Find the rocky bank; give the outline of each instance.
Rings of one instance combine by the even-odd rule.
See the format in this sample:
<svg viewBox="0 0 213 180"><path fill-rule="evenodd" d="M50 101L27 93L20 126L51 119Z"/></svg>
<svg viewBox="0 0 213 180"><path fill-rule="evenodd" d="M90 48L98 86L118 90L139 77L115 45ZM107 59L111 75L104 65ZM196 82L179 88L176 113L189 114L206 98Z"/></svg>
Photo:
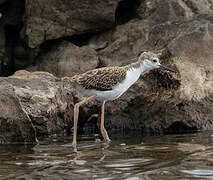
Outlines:
<svg viewBox="0 0 213 180"><path fill-rule="evenodd" d="M72 128L73 106L81 98L68 82L61 81L60 77L72 75L103 66L124 65L134 61L136 56L141 52L148 50L161 53L161 62L177 70L177 75L160 70L155 70L144 76L119 99L106 104L106 129L125 131L135 129L140 130L141 134L148 135L167 133L179 133L191 131L208 130L213 129L213 15L213 2L208 0L199 1L195 0L123 0L91 1L71 0L73 1L55 0L48 1L42 0L21 0L17 1L3 0L0 4L0 11L2 15L0 22L0 61L1 75L6 77L0 77L0 142L36 142L36 137L55 134L60 134ZM94 102L81 108L79 128L86 127L89 121L95 126L100 122L97 115L100 111L100 105Z"/></svg>

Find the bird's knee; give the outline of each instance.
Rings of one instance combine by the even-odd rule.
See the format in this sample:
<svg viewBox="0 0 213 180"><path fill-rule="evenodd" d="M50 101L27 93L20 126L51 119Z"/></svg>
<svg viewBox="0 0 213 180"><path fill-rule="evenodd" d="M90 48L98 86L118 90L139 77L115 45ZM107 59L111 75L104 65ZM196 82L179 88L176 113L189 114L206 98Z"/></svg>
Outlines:
<svg viewBox="0 0 213 180"><path fill-rule="evenodd" d="M74 110L78 110L80 106L79 102L78 104L77 102L74 106Z"/></svg>

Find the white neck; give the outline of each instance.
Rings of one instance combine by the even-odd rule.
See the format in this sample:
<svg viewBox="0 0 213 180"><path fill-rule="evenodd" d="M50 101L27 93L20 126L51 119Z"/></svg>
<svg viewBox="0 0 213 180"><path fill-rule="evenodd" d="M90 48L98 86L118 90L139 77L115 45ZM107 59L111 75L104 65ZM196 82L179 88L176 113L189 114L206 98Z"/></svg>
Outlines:
<svg viewBox="0 0 213 180"><path fill-rule="evenodd" d="M126 79L126 83L127 83L129 87L136 82L139 78L141 74L147 71L151 70L149 66L143 61L137 61L136 63L132 63L129 67L127 71Z"/></svg>
<svg viewBox="0 0 213 180"><path fill-rule="evenodd" d="M143 60L140 64L141 74L144 72L151 70L150 67L148 67L146 63L145 64Z"/></svg>
<svg viewBox="0 0 213 180"><path fill-rule="evenodd" d="M130 86L136 82L139 78L142 72L143 72L140 66L136 67L134 67L130 68L127 72L127 75L126 75L129 86Z"/></svg>
<svg viewBox="0 0 213 180"><path fill-rule="evenodd" d="M126 74L126 78L120 83L113 88L117 90L114 92L116 92L119 94L115 97L117 98L119 97L130 87L138 80L142 72L142 70L140 66L133 66L129 67Z"/></svg>

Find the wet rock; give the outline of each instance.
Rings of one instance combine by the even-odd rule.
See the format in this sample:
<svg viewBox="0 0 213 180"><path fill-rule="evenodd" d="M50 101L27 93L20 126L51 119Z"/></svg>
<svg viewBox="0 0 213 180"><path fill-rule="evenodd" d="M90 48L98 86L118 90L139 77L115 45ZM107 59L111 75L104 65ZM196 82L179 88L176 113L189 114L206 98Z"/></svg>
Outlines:
<svg viewBox="0 0 213 180"><path fill-rule="evenodd" d="M68 110L72 105L73 101L72 99L73 97L71 91L67 92L63 87L63 84L55 77L51 74L46 72L37 72L31 73L27 71L18 71L12 76L8 79L13 86L14 86L14 90L16 95L20 100L21 105L26 112L30 118L36 130L38 136L51 134L64 132L63 131L69 122L70 118L67 119L68 116L72 116L72 109Z"/></svg>
<svg viewBox="0 0 213 180"><path fill-rule="evenodd" d="M115 13L116 8L119 0L108 0L104 1L98 0L92 1L88 0L84 1L74 0L70 1L58 0L47 1L43 0L38 3L36 1L28 0L26 2L26 14L27 18L26 25L26 33L28 41L29 47L33 48L41 44L44 40L54 39L66 36L70 36L90 32L97 32L102 30L108 28L112 27L114 23Z"/></svg>
<svg viewBox="0 0 213 180"><path fill-rule="evenodd" d="M73 111L73 97L77 98L73 93L72 89L68 84L69 89L64 87L63 83L51 74L46 72L37 72L31 73L27 71L21 70L23 71L17 71L14 75L7 78L0 78L0 86L1 90L0 95L0 120L1 126L0 137L2 137L3 141L12 142L20 141L23 142L35 142L35 133L37 137L59 133L63 133L66 128L71 127Z"/></svg>
<svg viewBox="0 0 213 180"><path fill-rule="evenodd" d="M60 77L67 76L71 76L75 74L85 72L92 69L96 68L98 65L98 59L96 51L89 47L83 46L84 47L79 47L67 41L63 41L58 43L45 54L40 57L40 63L37 68L38 70L45 71L49 72L55 75Z"/></svg>
<svg viewBox="0 0 213 180"><path fill-rule="evenodd" d="M31 121L31 120L26 112L23 108L21 103L15 92L15 90L12 84L8 82L9 80L5 78L1 78L0 81L0 113L0 144L3 143L15 143L19 142L30 143L35 143L36 141L36 134L35 129Z"/></svg>

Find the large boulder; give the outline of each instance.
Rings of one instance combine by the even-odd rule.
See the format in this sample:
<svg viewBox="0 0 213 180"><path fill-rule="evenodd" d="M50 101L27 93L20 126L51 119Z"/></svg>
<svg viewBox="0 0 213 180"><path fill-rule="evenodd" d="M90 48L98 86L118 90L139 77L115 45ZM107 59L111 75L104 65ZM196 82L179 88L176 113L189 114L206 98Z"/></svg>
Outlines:
<svg viewBox="0 0 213 180"><path fill-rule="evenodd" d="M51 74L46 72L35 72L31 73L27 71L18 71L12 76L8 80L13 86L16 96L18 97L23 108L30 118L36 130L38 136L57 133L61 133L64 129L67 124L67 120L66 117L71 116L68 120L72 119L72 109L71 107L70 112L66 113L67 109L73 105L72 95L72 91L66 92L66 87L65 89L61 81Z"/></svg>
<svg viewBox="0 0 213 180"><path fill-rule="evenodd" d="M160 0L146 0L142 2L137 10L137 12L141 19L145 20L148 24L152 26L157 24L161 24L167 22L188 21L196 17L197 15L202 14L212 14L213 7L212 5L212 1L206 0L201 1L195 0L179 0L181 1L174 0L164 0L166 1Z"/></svg>
<svg viewBox="0 0 213 180"><path fill-rule="evenodd" d="M124 24L116 26L115 28L93 37L89 44L90 47L98 51L100 62L102 64L105 66L110 65L118 65L125 64L128 58L131 63L131 58L137 56L140 51L151 50L161 50L167 47L170 42L177 37L180 33L185 32L191 31L190 28L194 28L198 27L197 29L205 24L207 26L207 21L211 21L211 18L213 14L212 8L213 6L213 2L207 0L203 1L191 0L187 1L165 0L167 1L158 0L150 1L152 0L147 0L142 2L137 10L139 15L141 19L134 19Z"/></svg>
<svg viewBox="0 0 213 180"><path fill-rule="evenodd" d="M31 0L26 0L26 15L27 19L26 24L26 33L29 47L33 48L36 47L46 40L60 38L60 37L76 35L84 33L93 32L97 32L102 30L113 26L115 17L115 11L118 4L119 0L104 0L106 1L98 0L82 0L84 1L76 0L72 0L68 1L62 0L40 0L39 2Z"/></svg>
<svg viewBox="0 0 213 180"><path fill-rule="evenodd" d="M37 137L59 133L63 133L68 126L71 127L72 119L73 103L73 99L74 95L71 87L65 88L62 82L51 74L46 72L37 72L31 73L27 71L21 70L23 71L17 71L14 75L7 78L0 78L0 125L0 140L3 142L35 142Z"/></svg>

